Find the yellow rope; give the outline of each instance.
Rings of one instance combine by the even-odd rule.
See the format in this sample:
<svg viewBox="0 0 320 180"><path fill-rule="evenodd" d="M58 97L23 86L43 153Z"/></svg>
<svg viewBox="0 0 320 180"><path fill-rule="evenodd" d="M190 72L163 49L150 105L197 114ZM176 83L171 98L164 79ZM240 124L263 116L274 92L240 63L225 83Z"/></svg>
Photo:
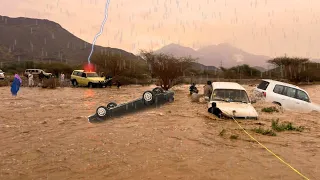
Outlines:
<svg viewBox="0 0 320 180"><path fill-rule="evenodd" d="M270 153L273 155L283 163L286 165L302 177L307 180L309 180L309 178L308 178L301 173L293 167L278 156L265 146L257 140L246 131L237 121L233 116L231 116L232 118L238 125L251 139L255 141L264 148Z"/></svg>

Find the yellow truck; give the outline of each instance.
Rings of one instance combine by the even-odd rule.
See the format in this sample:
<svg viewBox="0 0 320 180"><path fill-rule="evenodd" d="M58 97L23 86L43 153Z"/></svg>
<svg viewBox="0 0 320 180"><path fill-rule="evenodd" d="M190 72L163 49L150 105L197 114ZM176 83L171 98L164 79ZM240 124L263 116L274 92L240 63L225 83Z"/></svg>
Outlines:
<svg viewBox="0 0 320 180"><path fill-rule="evenodd" d="M71 79L70 79L73 86L85 86L90 88L97 87L106 87L107 82L104 77L100 77L96 72L87 72L83 70L74 70L72 74L71 75Z"/></svg>

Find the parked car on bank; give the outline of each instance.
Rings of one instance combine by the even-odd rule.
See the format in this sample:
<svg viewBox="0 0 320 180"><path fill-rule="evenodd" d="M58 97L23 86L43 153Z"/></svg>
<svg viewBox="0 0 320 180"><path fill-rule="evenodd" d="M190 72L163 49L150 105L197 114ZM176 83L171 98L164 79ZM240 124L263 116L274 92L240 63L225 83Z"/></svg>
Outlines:
<svg viewBox="0 0 320 180"><path fill-rule="evenodd" d="M27 77L29 73L33 74L34 75L40 75L41 71L46 78L47 76L47 78L52 76L52 73L45 72L44 70L40 69L26 69L24 73L24 77L25 75Z"/></svg>
<svg viewBox="0 0 320 180"><path fill-rule="evenodd" d="M298 86L282 82L268 79L263 79L259 85L254 89L254 93L259 96L260 95L264 96L265 101L270 102L277 104L285 109L303 112L307 112L316 111L320 112L320 107L318 104L312 103L309 96L307 92Z"/></svg>
<svg viewBox="0 0 320 180"><path fill-rule="evenodd" d="M5 78L5 74L0 68L0 80L6 79Z"/></svg>
<svg viewBox="0 0 320 180"><path fill-rule="evenodd" d="M94 87L104 87L106 86L108 81L103 77L101 77L95 72L87 72L83 70L74 70L71 75L71 79L70 79L73 86L86 86L91 88Z"/></svg>
<svg viewBox="0 0 320 180"><path fill-rule="evenodd" d="M258 119L258 114L254 107L253 108L252 103L256 103L253 101L251 102L248 96L246 91L240 84L232 82L214 82L212 83L213 91L210 100L208 104L208 108L212 107L212 104L215 103L217 108L221 110L223 114L229 117L233 117L237 119Z"/></svg>

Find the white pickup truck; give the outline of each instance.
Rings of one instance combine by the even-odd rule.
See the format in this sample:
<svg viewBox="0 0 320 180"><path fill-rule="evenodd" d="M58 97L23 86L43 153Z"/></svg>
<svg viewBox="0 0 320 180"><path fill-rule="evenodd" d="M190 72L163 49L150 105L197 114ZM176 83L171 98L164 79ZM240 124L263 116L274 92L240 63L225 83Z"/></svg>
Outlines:
<svg viewBox="0 0 320 180"><path fill-rule="evenodd" d="M246 91L240 84L232 82L213 82L212 84L213 90L208 107L209 108L211 107L213 103L215 103L217 108L221 110L223 114L230 117L231 116L238 119L258 119L258 114L254 107L252 105L254 102L251 102L248 96Z"/></svg>

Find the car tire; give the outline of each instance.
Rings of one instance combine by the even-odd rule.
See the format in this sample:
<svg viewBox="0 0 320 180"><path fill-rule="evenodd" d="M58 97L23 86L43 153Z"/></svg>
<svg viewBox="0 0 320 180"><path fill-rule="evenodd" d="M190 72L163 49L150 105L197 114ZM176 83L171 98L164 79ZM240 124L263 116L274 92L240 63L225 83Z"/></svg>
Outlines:
<svg viewBox="0 0 320 180"><path fill-rule="evenodd" d="M97 108L96 113L100 118L105 118L106 117L108 113L108 109L106 107L102 106L101 106Z"/></svg>
<svg viewBox="0 0 320 180"><path fill-rule="evenodd" d="M76 86L77 88L78 84L76 80L72 80L72 84L75 88Z"/></svg>
<svg viewBox="0 0 320 180"><path fill-rule="evenodd" d="M115 108L117 105L117 104L113 102L110 102L109 104L108 102L107 109Z"/></svg>
<svg viewBox="0 0 320 180"><path fill-rule="evenodd" d="M277 102L274 102L272 103L281 107L282 105L281 104Z"/></svg>
<svg viewBox="0 0 320 180"><path fill-rule="evenodd" d="M284 109L282 105L280 104L282 103L277 102L273 102L273 104L275 104L277 109L281 111L282 113L284 110Z"/></svg>
<svg viewBox="0 0 320 180"><path fill-rule="evenodd" d="M89 88L93 88L93 84L90 82L89 81L88 86Z"/></svg>
<svg viewBox="0 0 320 180"><path fill-rule="evenodd" d="M154 103L155 99L155 97L154 92L150 91L146 91L145 93L144 91L142 98L144 102L145 105L152 105Z"/></svg>
<svg viewBox="0 0 320 180"><path fill-rule="evenodd" d="M165 92L164 91L161 87L157 87L153 89L152 92L157 95L158 94Z"/></svg>

